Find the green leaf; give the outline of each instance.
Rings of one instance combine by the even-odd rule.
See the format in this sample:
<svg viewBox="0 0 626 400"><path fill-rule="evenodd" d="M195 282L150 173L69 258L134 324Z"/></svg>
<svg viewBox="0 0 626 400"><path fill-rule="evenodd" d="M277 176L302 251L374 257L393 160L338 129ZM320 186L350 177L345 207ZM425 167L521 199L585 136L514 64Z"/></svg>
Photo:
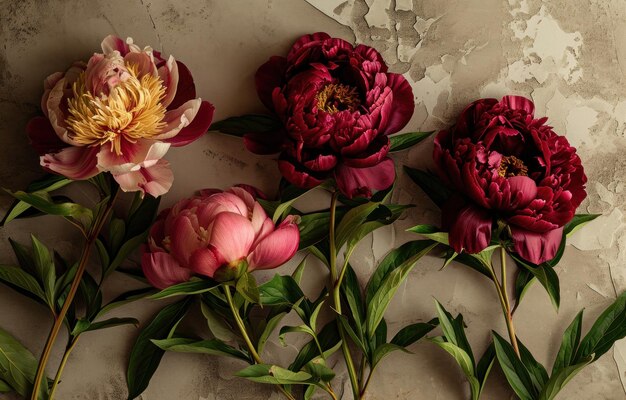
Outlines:
<svg viewBox="0 0 626 400"><path fill-rule="evenodd" d="M343 245L349 241L351 237L357 233L361 227L367 220L369 215L377 209L380 203L376 202L369 202L364 204L363 204L349 210L341 220L336 231L336 248L340 249Z"/></svg>
<svg viewBox="0 0 626 400"><path fill-rule="evenodd" d="M7 332L0 328L0 378L12 388L20 395L26 397L30 394L36 373L38 362L30 351L27 349L17 340ZM41 400L47 399L48 386L43 384L37 398Z"/></svg>
<svg viewBox="0 0 626 400"><path fill-rule="evenodd" d="M592 354L577 364L569 366L560 370L552 375L541 393L540 392L539 400L553 400L558 393L577 373L594 360Z"/></svg>
<svg viewBox="0 0 626 400"><path fill-rule="evenodd" d="M492 280L491 275L489 268L485 264L482 257L480 257L474 254L460 253L455 257L454 261L458 262L471 268L487 277Z"/></svg>
<svg viewBox="0 0 626 400"><path fill-rule="evenodd" d="M307 372L311 374L315 378L324 382L330 382L336 376L333 370L326 366L324 359L320 357L313 360L306 364L305 368Z"/></svg>
<svg viewBox="0 0 626 400"><path fill-rule="evenodd" d="M323 211L302 215L300 222L298 225L300 232L300 241L299 250L307 249L323 240L328 236L329 232L330 215L329 211ZM336 212L336 220L341 220L348 210L344 207L337 207Z"/></svg>
<svg viewBox="0 0 626 400"><path fill-rule="evenodd" d="M380 361L385 357L391 353L395 351L401 351L406 353L410 353L405 347L401 346L391 343L385 343L376 348L373 355L372 367L377 366Z"/></svg>
<svg viewBox="0 0 626 400"><path fill-rule="evenodd" d="M41 283L45 293L47 302L54 311L55 305L55 291L56 275L55 268L51 253L46 246L42 243L33 235L31 235L34 263L38 278Z"/></svg>
<svg viewBox="0 0 626 400"><path fill-rule="evenodd" d="M543 263L539 265L532 265L515 255L511 254L511 256L519 267L528 270L541 284L545 289L557 311L559 309L560 301L560 286L558 276L552 267L546 263Z"/></svg>
<svg viewBox="0 0 626 400"><path fill-rule="evenodd" d="M379 323L383 318L385 312L399 286L406 278L419 259L436 246L436 242L431 244L420 251L416 253L387 274L382 282L371 298L367 300L366 329L369 335L373 336Z"/></svg>
<svg viewBox="0 0 626 400"><path fill-rule="evenodd" d="M49 192L62 188L73 181L62 176L51 174L31 183L27 188L27 192L36 192L40 191ZM0 225L1 227L13 220L20 217L23 214L30 209L31 205L23 201L17 201L7 213Z"/></svg>
<svg viewBox="0 0 626 400"><path fill-rule="evenodd" d="M240 137L249 133L255 133L274 132L282 129L281 121L272 116L259 114L248 114L246 115L232 117L219 121L213 123L208 130L213 131L219 131L223 133Z"/></svg>
<svg viewBox="0 0 626 400"><path fill-rule="evenodd" d="M106 320L95 322L90 322L83 319L79 320L71 334L75 336L79 335L85 332L99 330L119 326L133 324L136 328L139 324L139 321L134 318L111 318Z"/></svg>
<svg viewBox="0 0 626 400"><path fill-rule="evenodd" d="M301 282L302 278L306 265L307 256L305 256L298 265L294 271L291 275L295 282L299 285Z"/></svg>
<svg viewBox="0 0 626 400"><path fill-rule="evenodd" d="M17 267L2 265L0 265L0 281L17 290L31 298L45 305L48 305L46 296L36 279L23 270Z"/></svg>
<svg viewBox="0 0 626 400"><path fill-rule="evenodd" d="M5 381L1 380L0 381L0 393L5 393L12 392L13 390Z"/></svg>
<svg viewBox="0 0 626 400"><path fill-rule="evenodd" d="M576 316L572 322L564 332L560 348L554 363L552 371L552 376L558 371L567 367L573 364L575 355L579 345L581 337L582 326L583 310L581 310Z"/></svg>
<svg viewBox="0 0 626 400"><path fill-rule="evenodd" d="M307 372L302 371L296 372L281 368L275 365L259 364L254 364L236 373L236 376L248 379L254 382L268 384L281 385L304 384L311 384L315 383L312 375Z"/></svg>
<svg viewBox="0 0 626 400"><path fill-rule="evenodd" d="M98 311L96 318L99 318L105 315L112 310L135 301L146 298L147 297L155 292L155 289L151 287L146 287L148 288L143 288L129 291L122 294L112 300Z"/></svg>
<svg viewBox="0 0 626 400"><path fill-rule="evenodd" d="M162 339L166 338L172 328L177 325L184 316L191 302L190 297L186 297L181 301L169 305L165 307L156 314L148 325L140 333L131 351L127 371L128 400L132 400L139 396L147 387L152 376L156 370L164 353L165 352L150 341L153 339Z"/></svg>
<svg viewBox="0 0 626 400"><path fill-rule="evenodd" d="M433 242L429 240L418 240L414 241L408 242L399 247L390 251L380 263L370 278L365 291L365 303L367 304L371 303L373 297L380 287L382 283L389 273L396 269L400 266L407 260L415 254L421 252L433 244Z"/></svg>
<svg viewBox="0 0 626 400"><path fill-rule="evenodd" d="M317 343L313 340L306 343L301 349L291 365L289 367L290 370L295 371L301 370L306 364L320 355L319 353L318 344L322 349L325 359L339 348L341 344L341 341L337 327L336 322L330 322L323 327L321 331L317 335Z"/></svg>
<svg viewBox="0 0 626 400"><path fill-rule="evenodd" d="M600 216L602 214L576 214L573 218L564 228L564 235L569 236L579 229L587 223L590 222Z"/></svg>
<svg viewBox="0 0 626 400"><path fill-rule="evenodd" d="M485 351L480 359L477 364L476 369L476 378L478 379L480 386L480 391L476 394L478 398L484 387L496 357L494 343L492 342Z"/></svg>
<svg viewBox="0 0 626 400"><path fill-rule="evenodd" d="M206 354L216 356L223 356L235 358L245 361L249 363L251 361L247 354L228 345L219 339L201 340L197 340L186 338L169 338L171 339L153 340L151 341L161 349L167 351L187 353L195 353Z"/></svg>
<svg viewBox="0 0 626 400"><path fill-rule="evenodd" d="M279 335L279 340L284 347L288 346L285 340L285 335L288 333L303 333L307 334L316 339L316 335L314 331L308 326L304 325L297 326L284 326L280 328Z"/></svg>
<svg viewBox="0 0 626 400"><path fill-rule="evenodd" d="M10 238L9 237L9 241L13 250L18 261L19 266L25 271L31 275L35 276L37 273L35 266L34 260L31 253L32 253L30 249L23 245Z"/></svg>
<svg viewBox="0 0 626 400"><path fill-rule="evenodd" d="M342 289L342 293L350 310L350 316L354 322L354 326L358 337L362 340L365 335L363 331L363 321L365 317L365 313L360 285L357 277L352 267L348 264L342 284L341 289Z"/></svg>
<svg viewBox="0 0 626 400"><path fill-rule="evenodd" d="M475 376L474 366L470 357L463 349L450 342L443 341L443 338L437 337L428 339L450 354L461 368L468 381L469 382L472 394L480 392L480 384Z"/></svg>
<svg viewBox="0 0 626 400"><path fill-rule="evenodd" d="M522 363L517 357L512 346L499 335L495 332L492 332L494 340L494 344L497 358L507 380L514 391L521 400L534 400L538 393L533 385L531 378L528 371Z"/></svg>
<svg viewBox="0 0 626 400"><path fill-rule="evenodd" d="M284 190L281 194L281 203L277 205L272 217L274 224L284 215L288 212L294 202L306 194L315 189L304 189L293 186L289 186L288 188Z"/></svg>
<svg viewBox="0 0 626 400"><path fill-rule="evenodd" d="M162 290L148 297L151 299L162 299L177 296L186 296L208 292L219 285L217 282L210 280L201 280L193 280L174 285Z"/></svg>
<svg viewBox="0 0 626 400"><path fill-rule="evenodd" d="M209 307L205 301L201 301L201 311L206 320L209 329L216 339L227 342L236 340L236 336L225 322L223 317L221 316L215 311L210 307Z"/></svg>
<svg viewBox="0 0 626 400"><path fill-rule="evenodd" d="M157 215L161 197L156 198L146 194L136 208L131 214L128 219L128 223L126 224L125 241L129 240L136 237L141 236L149 230Z"/></svg>
<svg viewBox="0 0 626 400"><path fill-rule="evenodd" d="M518 344L520 352L521 360L529 374L532 382L538 393L541 391L548 380L548 376L547 372L543 366L538 362L535 359L531 353L523 344L518 337Z"/></svg>
<svg viewBox="0 0 626 400"><path fill-rule="evenodd" d="M350 338L364 354L369 354L368 347L369 347L366 343L364 338L360 337L358 335L350 324L346 316L342 315L338 315L337 318L338 323L340 324L344 332L347 333Z"/></svg>
<svg viewBox="0 0 626 400"><path fill-rule="evenodd" d="M57 279L54 290L54 297L55 301L59 299L68 290L76 275L77 270L80 263L75 263L68 269Z"/></svg>
<svg viewBox="0 0 626 400"><path fill-rule="evenodd" d="M255 304L260 304L260 294L258 286L256 280L252 274L246 272L241 275L236 284L236 291L241 295L249 302Z"/></svg>
<svg viewBox="0 0 626 400"><path fill-rule="evenodd" d="M597 359L609 350L612 346L614 342L626 336L626 292L624 292L598 317L590 330L582 340L578 348L574 361L576 363L582 362L592 355Z"/></svg>
<svg viewBox="0 0 626 400"><path fill-rule="evenodd" d="M435 304L438 314L438 319L446 341L447 341L462 349L469 357L471 361L472 369L475 364L473 352L465 334L463 322L463 317L460 313L456 319L435 299Z"/></svg>
<svg viewBox="0 0 626 400"><path fill-rule="evenodd" d="M443 184L439 178L428 172L404 166L404 169L407 174L428 196L437 206L441 207L448 199L453 192Z"/></svg>
<svg viewBox="0 0 626 400"><path fill-rule="evenodd" d="M83 298L86 305L86 315L88 319L93 319L100 309L102 304L102 293L99 286L89 272L86 270L82 277L79 287L80 292Z"/></svg>
<svg viewBox="0 0 626 400"><path fill-rule="evenodd" d="M389 137L390 143L390 147L389 151L394 152L404 150L409 148L419 143L423 140L429 137L434 131L428 132L412 132L393 135Z"/></svg>
<svg viewBox="0 0 626 400"><path fill-rule="evenodd" d="M52 200L47 192L42 191L31 193L27 193L22 191L12 192L7 192L17 199L26 203L47 214L67 217L71 217L78 221L86 231L89 228L93 219L93 214L91 210L81 205L74 203L65 203L55 204Z"/></svg>
<svg viewBox="0 0 626 400"><path fill-rule="evenodd" d="M118 268L130 255L134 251L142 244L147 241L148 233L147 229L145 232L138 235L129 239L122 244L118 252L114 256L108 267L104 272L105 278ZM131 229L130 224L128 229Z"/></svg>
<svg viewBox="0 0 626 400"><path fill-rule="evenodd" d="M276 328L280 322L287 313L283 312L273 316L273 317L269 319L259 337L257 344L257 350L260 355L263 351L264 347L269 337Z"/></svg>
<svg viewBox="0 0 626 400"><path fill-rule="evenodd" d="M125 223L123 219L116 218L112 218L109 224L109 234L108 243L112 253L115 254L122 244L125 236L126 227Z"/></svg>
<svg viewBox="0 0 626 400"><path fill-rule="evenodd" d="M528 290L536 280L532 273L526 268L518 268L517 273L515 277L515 298L516 300L514 310L518 307Z"/></svg>
<svg viewBox="0 0 626 400"><path fill-rule="evenodd" d="M432 225L417 225L413 227L406 230L408 231L419 234L430 239L443 244L449 245L448 234L447 232L442 232L436 227Z"/></svg>
<svg viewBox="0 0 626 400"><path fill-rule="evenodd" d="M292 307L302 299L304 295L298 284L296 282L291 276L282 276L277 274L269 281L259 286L260 296L260 302L262 305L275 306L287 306Z"/></svg>
<svg viewBox="0 0 626 400"><path fill-rule="evenodd" d="M437 318L435 318L425 323L422 322L413 324L406 326L396 333L396 334L389 343L404 347L407 347L423 338L424 337L435 328L438 326L439 322Z"/></svg>

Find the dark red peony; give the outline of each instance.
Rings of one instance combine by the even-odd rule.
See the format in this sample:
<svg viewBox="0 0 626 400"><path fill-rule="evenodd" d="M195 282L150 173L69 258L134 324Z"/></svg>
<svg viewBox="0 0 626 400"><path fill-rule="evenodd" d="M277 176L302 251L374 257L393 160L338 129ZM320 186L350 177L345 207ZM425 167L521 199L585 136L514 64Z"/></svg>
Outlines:
<svg viewBox="0 0 626 400"><path fill-rule="evenodd" d="M489 245L495 220L502 220L508 225L515 250L521 257L535 264L550 260L554 257L562 240L563 228L574 216L577 208L586 196L585 185L587 179L575 148L570 145L566 138L558 135L546 123L547 118L535 119L532 100L517 96L506 96L499 102L495 99L482 99L473 103L462 112L455 126L438 134L435 140L434 159L440 176L457 192L442 209L444 228L448 229L450 245L458 252L478 253Z"/></svg>
<svg viewBox="0 0 626 400"><path fill-rule="evenodd" d="M246 148L257 154L280 154L278 163L281 173L291 184L309 189L328 179L334 179L341 192L348 197L371 196L372 191L387 189L393 183L395 176L394 162L389 158L389 135L402 129L413 115L414 103L411 87L401 75L387 72L387 66L379 53L372 48L362 45L354 47L344 40L331 37L324 32L304 36L297 40L286 57L274 56L256 72L256 84L259 98L282 121L283 131L264 134L252 133L245 136Z"/></svg>

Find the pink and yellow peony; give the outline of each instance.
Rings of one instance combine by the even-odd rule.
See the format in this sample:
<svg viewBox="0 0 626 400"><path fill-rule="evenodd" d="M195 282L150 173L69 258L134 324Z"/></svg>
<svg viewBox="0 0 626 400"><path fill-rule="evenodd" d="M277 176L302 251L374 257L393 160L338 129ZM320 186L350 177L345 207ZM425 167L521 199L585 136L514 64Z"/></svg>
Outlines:
<svg viewBox="0 0 626 400"><path fill-rule="evenodd" d="M166 193L172 185L173 175L168 162L162 159L171 146L181 146L191 143L207 131L213 118L214 106L196 97L195 86L190 72L185 65L171 56L167 59L149 47L139 48L130 38L125 41L115 36L109 36L102 41L102 53L95 53L87 63L76 62L65 72L58 72L49 76L44 83L45 90L41 104L44 115L32 119L26 128L33 146L41 156L41 165L51 171L76 180L88 179L102 172L110 172L124 191L139 191L156 197Z"/></svg>

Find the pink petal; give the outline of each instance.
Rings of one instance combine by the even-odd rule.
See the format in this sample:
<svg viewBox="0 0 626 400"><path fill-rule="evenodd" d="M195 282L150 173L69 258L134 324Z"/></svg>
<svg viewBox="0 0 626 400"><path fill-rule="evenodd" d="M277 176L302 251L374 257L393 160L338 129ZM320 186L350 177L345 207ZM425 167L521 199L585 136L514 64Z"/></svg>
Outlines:
<svg viewBox="0 0 626 400"><path fill-rule="evenodd" d="M254 239L254 231L250 222L247 218L235 213L225 212L216 216L211 235L210 244L215 247L226 263L228 263L239 260L247 256Z"/></svg>
<svg viewBox="0 0 626 400"><path fill-rule="evenodd" d="M145 52L128 52L124 57L125 64L130 64L137 68L138 78L147 75L158 76L157 69L153 59Z"/></svg>
<svg viewBox="0 0 626 400"><path fill-rule="evenodd" d="M552 260L555 256L560 246L563 235L563 227L541 233L529 231L515 226L510 226L512 237L514 241L514 249L522 258L534 264L540 264L547 261Z"/></svg>
<svg viewBox="0 0 626 400"><path fill-rule="evenodd" d="M126 42L122 39L114 35L109 35L102 41L101 46L102 50L104 54L108 54L114 51L119 51L122 56L129 52L129 47Z"/></svg>
<svg viewBox="0 0 626 400"><path fill-rule="evenodd" d="M177 261L169 254L165 252L150 252L144 251L142 258L142 268L145 276L152 285L157 288L163 289L176 284L188 281L192 274L191 270L181 267Z"/></svg>
<svg viewBox="0 0 626 400"><path fill-rule="evenodd" d="M181 215L174 220L171 232L170 231L171 249L172 255L181 262L186 265L190 265L189 261L192 254L199 249L205 247L205 244L199 236L194 227L191 221L187 216Z"/></svg>
<svg viewBox="0 0 626 400"><path fill-rule="evenodd" d="M343 194L350 198L361 196L370 197L373 191L383 190L388 188L393 184L395 177L395 170L393 161L388 157L380 163L372 167L360 168L349 167L345 165L340 165L335 171L335 177L338 187Z"/></svg>
<svg viewBox="0 0 626 400"><path fill-rule="evenodd" d="M213 278L215 271L220 268L222 263L217 259L216 254L211 250L206 248L202 248L195 251L192 255L190 259L190 266L196 273L207 276Z"/></svg>
<svg viewBox="0 0 626 400"><path fill-rule="evenodd" d="M282 224L273 232L268 235L258 243L249 257L249 270L260 269L266 269L275 268L283 264L292 258L298 250L300 237L298 226L290 221Z"/></svg>
<svg viewBox="0 0 626 400"><path fill-rule="evenodd" d="M56 153L52 153L46 154L40 157L40 162L43 167L71 179L78 180L82 180L90 178L96 175L100 172L97 167L97 159L98 147L72 147L67 147Z"/></svg>
<svg viewBox="0 0 626 400"><path fill-rule="evenodd" d="M138 191L149 194L154 197L162 196L168 192L172 185L174 177L168 161L161 159L149 167L140 167L136 170L126 173L112 175L120 186L121 189L126 192L133 192Z"/></svg>
<svg viewBox="0 0 626 400"><path fill-rule="evenodd" d="M158 68L158 73L159 77L162 81L165 88L165 95L161 102L166 108L171 104L176 95L179 80L178 69L178 65L173 56L170 56L166 64Z"/></svg>
<svg viewBox="0 0 626 400"><path fill-rule="evenodd" d="M141 168L148 168L156 165L159 160L162 159L169 149L170 144L166 143L149 140L140 140L133 142L122 140L122 144L121 148L122 154L119 155L112 151L109 145L102 146L98 156L98 167L104 171L109 171L115 174L122 174L137 171Z"/></svg>

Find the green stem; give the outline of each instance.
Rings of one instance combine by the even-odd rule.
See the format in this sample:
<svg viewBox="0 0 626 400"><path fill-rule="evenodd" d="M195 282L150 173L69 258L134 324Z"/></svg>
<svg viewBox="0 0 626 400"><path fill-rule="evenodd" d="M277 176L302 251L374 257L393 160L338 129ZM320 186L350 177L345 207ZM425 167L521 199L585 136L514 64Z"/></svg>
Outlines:
<svg viewBox="0 0 626 400"><path fill-rule="evenodd" d="M373 375L374 370L372 369L370 369L366 380L360 393L361 396L364 396L370 382Z"/></svg>
<svg viewBox="0 0 626 400"><path fill-rule="evenodd" d="M92 248L106 221L116 199L117 191L115 195L111 196L105 208L100 214L95 216L92 227L89 232L81 255L76 273L60 312L56 317L48 337L41 356L39 362L33 386L33 390L30 397L31 400L37 400L44 376L47 364L52 351L53 346L60 331L66 316L77 292L88 262Z"/></svg>
<svg viewBox="0 0 626 400"><path fill-rule="evenodd" d="M329 240L330 244L330 270L331 286L333 293L334 306L336 311L339 316L341 315L341 307L340 290L343 277L345 272L345 268L343 268L340 276L337 270L337 252L335 238L336 209L338 197L338 192L334 192L331 199L330 214ZM361 398L359 391L359 381L344 330L342 324L337 322L339 332L342 343L342 350L348 371L352 389L354 400L357 400Z"/></svg>
<svg viewBox="0 0 626 400"><path fill-rule="evenodd" d="M67 346L60 365L58 369L53 383L51 389L50 393L49 400L54 400L55 393L68 360L71 353L76 345L78 341L79 336L75 336L70 342Z"/></svg>
<svg viewBox="0 0 626 400"><path fill-rule="evenodd" d="M239 312L235 306L230 290L229 286L223 286L223 290L232 314L234 318L242 336L256 364L264 364L264 363L257 351L250 338L248 334L244 323L240 316ZM291 400L295 400L295 397L285 389L282 385L278 385L279 390L285 395L285 397Z"/></svg>
<svg viewBox="0 0 626 400"><path fill-rule="evenodd" d="M501 278L502 282L500 283L497 278L492 264L490 263L489 267L498 295L505 320L511 344L518 358L521 358L513 321L510 303L508 297L506 263L506 252L504 247L500 247Z"/></svg>

